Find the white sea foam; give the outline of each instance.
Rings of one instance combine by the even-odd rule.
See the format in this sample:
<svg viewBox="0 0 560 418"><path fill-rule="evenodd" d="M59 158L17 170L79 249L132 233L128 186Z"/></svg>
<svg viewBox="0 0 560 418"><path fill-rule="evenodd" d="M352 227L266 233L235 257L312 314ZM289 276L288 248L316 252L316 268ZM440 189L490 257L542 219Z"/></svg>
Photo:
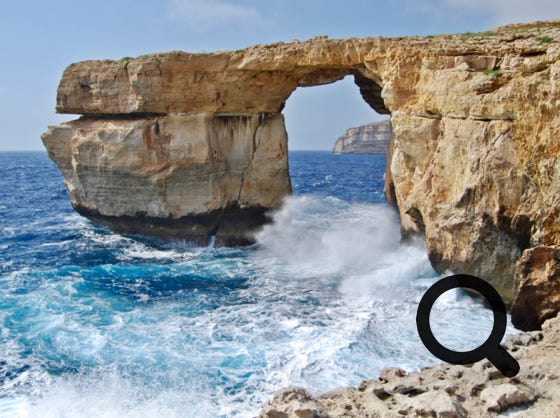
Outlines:
<svg viewBox="0 0 560 418"><path fill-rule="evenodd" d="M15 235L16 231L14 227L3 227L1 231L2 231L2 235L4 235L4 237L11 237Z"/></svg>
<svg viewBox="0 0 560 418"><path fill-rule="evenodd" d="M20 398L0 398L0 418L26 418L31 417L28 403L26 399Z"/></svg>
<svg viewBox="0 0 560 418"><path fill-rule="evenodd" d="M150 417L154 416L247 417L256 415L261 404L282 386L301 385L316 393L346 385L356 385L361 379L374 377L382 367L399 366L411 370L437 361L424 348L416 333L414 317L420 296L439 277L431 268L422 242L401 244L397 215L385 205L351 204L334 198L290 197L268 225L256 235L257 244L248 251L206 248L198 249L174 247L160 249L118 234L98 234L90 224L82 225L82 245L100 244L116 251L123 264L96 266L91 269L70 268L55 272L56 279L41 282L29 268L2 277L2 294L14 306L2 312L1 324L18 320L18 327L27 327L25 338L33 342L34 357L22 357L20 343L3 344L3 357L13 369L29 366L16 380L3 382L2 389L6 396L0 404L0 410L31 417ZM487 332L478 320L483 310L478 303L457 294L442 298L443 306L433 308L452 314L444 322L468 319L469 338ZM455 333L441 335L453 344L465 337L462 326ZM47 373L45 364L67 370L58 374ZM39 283L35 286L26 285L29 279ZM22 287L27 293L22 297L17 293Z"/></svg>
<svg viewBox="0 0 560 418"><path fill-rule="evenodd" d="M63 416L83 418L88 417L94 418L101 417L133 417L137 418L150 417L179 417L190 416L211 417L204 412L215 409L207 400L199 395L204 393L203 388L192 387L192 391L169 389L157 391L145 386L136 386L130 381L121 377L118 373L108 370L98 376L88 376L74 377L70 379L57 379L50 386L39 398L30 399L26 402L20 399L18 406L21 412L20 417L38 417L51 418Z"/></svg>
<svg viewBox="0 0 560 418"><path fill-rule="evenodd" d="M187 261L192 260L199 256L203 250L201 248L189 246L190 247L185 246L181 247L179 244L175 244L176 249L156 249L148 245L131 239L129 243L123 249L123 250L118 257L124 260L134 259L157 260L162 260Z"/></svg>
<svg viewBox="0 0 560 418"><path fill-rule="evenodd" d="M416 278L425 276L434 277L435 274L429 265L424 245L421 241L406 245L401 244L398 219L394 210L386 205L362 204L350 204L334 198L321 199L309 196L288 198L281 210L274 214L274 223L266 226L256 235L260 248L256 255L262 263L272 264L276 267L285 269L299 277L322 275L341 277L340 290L345 293L355 291L362 293L365 287L372 286L376 288L392 286L397 282L410 281Z"/></svg>

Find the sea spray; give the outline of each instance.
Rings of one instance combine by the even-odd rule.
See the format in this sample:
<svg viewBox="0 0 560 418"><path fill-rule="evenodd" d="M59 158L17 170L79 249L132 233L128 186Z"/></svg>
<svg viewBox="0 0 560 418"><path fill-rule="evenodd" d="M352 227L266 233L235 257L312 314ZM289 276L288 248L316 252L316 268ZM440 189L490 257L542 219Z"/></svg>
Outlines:
<svg viewBox="0 0 560 418"><path fill-rule="evenodd" d="M399 366L412 370L437 361L424 348L417 335L413 319L422 293L439 277L430 267L423 243L402 244L400 240L398 220L393 210L383 203L382 186L383 159L378 156L333 156L327 153L292 153L290 164L295 193L273 217L274 221L257 234L257 244L249 248L197 248L190 245L115 234L76 215L69 204L60 174L44 154L0 155L0 185L5 194L0 210L2 261L0 296L0 413L6 416L79 417L150 417L154 416L243 417L256 416L261 404L282 386L299 385L317 393L345 385L357 385L361 379L375 377L382 367ZM486 334L483 305L458 293L443 299L444 322L468 320L465 327L456 327L453 334L441 334L447 344Z"/></svg>
<svg viewBox="0 0 560 418"><path fill-rule="evenodd" d="M265 226L256 236L260 248L255 254L263 259L270 258L280 260L284 266L293 268L294 272L313 275L320 273L329 275L353 272L368 272L377 268L379 263L384 263L385 257L399 248L399 228L396 215L392 209L384 205L349 203L334 197L322 198L308 195L287 198L281 210L274 214L274 223Z"/></svg>

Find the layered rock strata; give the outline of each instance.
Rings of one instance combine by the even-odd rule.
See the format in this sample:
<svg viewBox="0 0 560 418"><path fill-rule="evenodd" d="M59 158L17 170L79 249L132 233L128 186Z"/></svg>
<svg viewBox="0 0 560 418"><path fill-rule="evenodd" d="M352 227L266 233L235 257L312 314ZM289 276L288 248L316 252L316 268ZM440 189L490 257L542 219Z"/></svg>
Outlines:
<svg viewBox="0 0 560 418"><path fill-rule="evenodd" d="M390 120L386 120L381 122L377 122L348 129L343 135L338 138L333 148L332 153L338 153L367 154L386 154L391 133L391 129Z"/></svg>
<svg viewBox="0 0 560 418"><path fill-rule="evenodd" d="M87 61L68 66L58 89L57 110L62 113L83 114L86 118L50 130L42 137L50 155L62 170L73 205L88 217L128 231L205 239L214 234L227 236L224 241L245 240L245 223L254 217L243 215L279 206L282 197L290 192L285 137L281 110L295 88L330 83L352 74L365 101L378 113L391 114L392 136L387 159L386 189L387 199L399 209L403 234L424 233L432 263L437 270L478 275L493 283L510 302L515 294L513 279L518 259L531 248L560 246L560 141L560 58L560 21L504 27L487 33L422 37L330 40L323 36L307 41L256 46L233 52L207 54L165 53L118 61ZM525 269L517 269L517 282L529 292L535 290Z"/></svg>
<svg viewBox="0 0 560 418"><path fill-rule="evenodd" d="M468 366L443 364L424 368L420 371L408 373L398 368L388 368L381 371L378 379L364 381L356 388L342 388L314 397L303 388L286 388L277 392L274 397L264 405L260 413L259 418L290 418L295 417L338 418L377 418L409 416L460 418L475 417L514 416L520 418L530 418L534 417L551 418L560 416L560 365L558 361L560 354L560 316L545 322L543 332L537 331L509 336L504 345L520 364L520 373L512 379L506 378L486 360Z"/></svg>
<svg viewBox="0 0 560 418"><path fill-rule="evenodd" d="M287 162L287 138L282 114L218 115L211 113L161 115L159 116L116 116L100 117L90 116L52 128L43 137L46 147L62 172L74 207L78 212L97 222L108 225L120 232L146 234L167 238L186 239L205 245L213 236L218 244L249 244L248 234L267 221L266 211L280 205L283 197L291 191Z"/></svg>

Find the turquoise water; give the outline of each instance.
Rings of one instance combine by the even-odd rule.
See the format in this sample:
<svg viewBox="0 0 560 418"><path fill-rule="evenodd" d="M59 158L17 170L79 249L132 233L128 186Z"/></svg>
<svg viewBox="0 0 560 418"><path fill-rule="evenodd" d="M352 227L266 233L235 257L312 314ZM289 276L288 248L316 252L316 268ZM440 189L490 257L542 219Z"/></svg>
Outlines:
<svg viewBox="0 0 560 418"><path fill-rule="evenodd" d="M71 209L59 171L44 153L0 153L0 416L89 417L215 417L247 417L257 415L260 405L278 389L290 385L303 386L316 393L374 377L382 367L398 366L411 370L436 362L418 339L414 321L417 305L424 291L439 277L431 268L422 242L401 244L397 214L385 205L382 191L385 157L368 155L334 155L324 152L291 152L289 165L295 194L273 216L275 221L256 234L257 244L247 248L198 248L190 245L115 234L80 217ZM491 315L480 303L455 292L438 300L436 327L461 320L461 327L448 327L446 344L451 348L487 337Z"/></svg>

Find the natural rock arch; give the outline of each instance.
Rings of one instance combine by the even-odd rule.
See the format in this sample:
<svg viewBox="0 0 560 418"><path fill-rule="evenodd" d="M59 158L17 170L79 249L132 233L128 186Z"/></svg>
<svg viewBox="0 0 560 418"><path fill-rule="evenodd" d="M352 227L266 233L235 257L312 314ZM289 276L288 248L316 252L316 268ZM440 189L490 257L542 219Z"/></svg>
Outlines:
<svg viewBox="0 0 560 418"><path fill-rule="evenodd" d="M49 154L63 172L73 206L86 216L121 230L206 240L211 234L224 243L241 241L246 231L265 221L267 209L278 207L291 189L288 173L286 135L281 108L295 88L328 83L353 74L365 101L379 113L391 113L393 136L387 158L386 188L389 200L399 209L403 233L424 233L433 266L438 269L478 275L492 282L508 300L523 292L524 272L517 271L519 288L512 287L516 260L531 247L560 245L558 188L560 120L558 115L560 62L559 44L538 42L539 37L560 38L557 21L501 28L490 37L484 34L429 37L328 40L325 36L302 42L259 45L238 51L208 54L166 53L116 61L86 61L67 67L58 90L57 112L85 115L80 119L51 129L42 137Z"/></svg>
<svg viewBox="0 0 560 418"><path fill-rule="evenodd" d="M309 150L330 149L334 153L375 153L386 154L390 131L390 118L376 119L381 115L391 115L385 107L381 94L381 86L357 72L348 74L342 74L333 80L329 79L323 84L299 85L282 105L280 109L286 121L286 127L288 131L288 147L291 151L295 148ZM383 136L375 136L375 142L371 143L374 131L373 126L382 123L384 128ZM342 145L342 138L348 134L346 142L350 141L351 146L347 148ZM336 137L337 132L345 132L340 138ZM360 135L356 137L355 132L360 129ZM332 144L327 141L329 137L333 140ZM378 109L381 113L375 111L374 107Z"/></svg>
<svg viewBox="0 0 560 418"><path fill-rule="evenodd" d="M365 101L379 113L389 113L382 97L381 76L375 73L370 74L355 51L353 56L335 57L343 53L324 38L317 38L332 51L327 62L299 65L295 55L286 54L287 62L279 63L276 57L254 69L253 56L263 58L261 52L270 50L270 46L251 48L245 51L195 55L177 52L143 57L133 60L84 62L68 66L58 89L57 108L58 112L83 114L81 119L51 130L43 138L48 149L57 154L53 157L65 175L73 206L82 214L97 222L104 223L121 232L145 233L158 236L193 240L204 244L214 236L218 244L239 244L250 242L249 233L267 221L267 211L280 205L284 196L291 192L287 163L287 139L282 112L286 101L297 88L329 84L351 75ZM298 51L301 43L274 46ZM331 60L342 61L352 58L351 62L335 64ZM57 147L66 144L64 156Z"/></svg>

